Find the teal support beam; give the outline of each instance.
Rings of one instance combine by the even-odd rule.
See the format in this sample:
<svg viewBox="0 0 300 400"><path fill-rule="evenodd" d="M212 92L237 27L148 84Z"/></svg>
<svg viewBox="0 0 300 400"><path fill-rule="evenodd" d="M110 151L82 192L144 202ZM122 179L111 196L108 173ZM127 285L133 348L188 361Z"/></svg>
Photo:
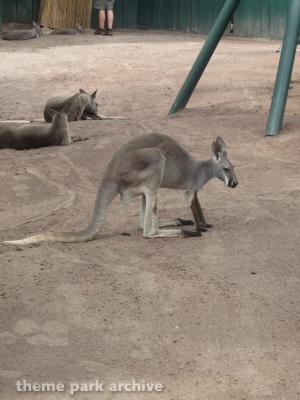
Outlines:
<svg viewBox="0 0 300 400"><path fill-rule="evenodd" d="M2 1L3 0L0 0L0 33L2 29L3 16Z"/></svg>
<svg viewBox="0 0 300 400"><path fill-rule="evenodd" d="M288 15L282 49L273 96L268 120L266 136L273 136L279 134L282 128L282 123L286 106L287 99L291 77L292 74L296 51L300 26L300 0L290 0Z"/></svg>
<svg viewBox="0 0 300 400"><path fill-rule="evenodd" d="M172 114L185 107L190 98L213 54L229 23L235 11L241 0L226 0L224 5L208 36L206 41L201 50L193 66L175 100L171 108L169 113Z"/></svg>

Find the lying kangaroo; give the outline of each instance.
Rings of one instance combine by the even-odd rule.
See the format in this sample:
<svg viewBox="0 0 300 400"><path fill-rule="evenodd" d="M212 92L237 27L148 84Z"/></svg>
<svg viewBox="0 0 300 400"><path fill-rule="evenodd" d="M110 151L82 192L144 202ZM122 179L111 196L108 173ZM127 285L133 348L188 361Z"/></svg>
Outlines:
<svg viewBox="0 0 300 400"><path fill-rule="evenodd" d="M90 95L84 89L79 89L79 92L71 96L62 96L51 98L46 104L44 111L44 118L46 122L51 122L53 113L53 109L58 111L62 110L66 107L69 109L68 114L68 120L70 121L85 120L89 118L94 120L115 119L125 119L122 117L111 117L100 115L98 113L98 105L96 101L97 90Z"/></svg>
<svg viewBox="0 0 300 400"><path fill-rule="evenodd" d="M67 116L65 113L56 112L53 117L52 125L45 124L29 123L1 122L0 123L0 148L13 148L19 150L49 146L54 145L68 145L72 143L70 136L69 126Z"/></svg>
<svg viewBox="0 0 300 400"><path fill-rule="evenodd" d="M173 220L157 220L157 195L160 188L181 189L185 191L185 197L189 202L195 219L197 230L191 234L195 236L200 236L202 226L206 224L196 193L211 179L216 177L222 180L228 187L235 188L238 184L233 167L228 158L224 141L220 137L212 143L213 157L207 161L196 161L174 140L166 135L158 134L151 134L135 138L122 146L114 155L106 168L99 188L92 218L87 228L76 232L54 233L42 233L19 240L7 241L3 243L21 245L52 241L69 242L81 242L93 240L99 234L105 222L108 207L114 198L119 194L122 200L126 202L132 197L142 195L142 201L140 225L143 230L143 236L149 238L192 235L181 228L171 229L160 229L167 226L183 225L184 221L179 219Z"/></svg>
<svg viewBox="0 0 300 400"><path fill-rule="evenodd" d="M30 30L14 30L6 32L2 32L2 39L5 40L24 40L33 39L38 37L42 35L42 29L37 23L33 21L32 23L34 27Z"/></svg>
<svg viewBox="0 0 300 400"><path fill-rule="evenodd" d="M71 28L53 29L51 30L51 34L71 35L76 35L84 32L84 29L82 25L78 23L77 23L75 28Z"/></svg>

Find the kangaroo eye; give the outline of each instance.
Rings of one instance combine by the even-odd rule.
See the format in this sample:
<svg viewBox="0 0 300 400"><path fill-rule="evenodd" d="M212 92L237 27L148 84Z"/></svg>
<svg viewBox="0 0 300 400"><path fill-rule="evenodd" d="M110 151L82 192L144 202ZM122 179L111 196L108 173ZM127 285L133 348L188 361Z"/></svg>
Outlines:
<svg viewBox="0 0 300 400"><path fill-rule="evenodd" d="M224 168L222 169L226 172L229 172L231 170L228 168Z"/></svg>

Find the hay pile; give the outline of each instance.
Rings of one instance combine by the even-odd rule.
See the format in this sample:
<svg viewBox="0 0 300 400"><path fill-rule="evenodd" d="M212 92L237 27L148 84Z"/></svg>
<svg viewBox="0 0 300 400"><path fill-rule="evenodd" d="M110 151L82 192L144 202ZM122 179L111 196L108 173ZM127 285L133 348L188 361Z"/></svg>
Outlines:
<svg viewBox="0 0 300 400"><path fill-rule="evenodd" d="M41 0L39 19L39 23L44 26L51 28L74 28L76 25L76 23L80 23L84 28L89 28L90 26L91 17L93 0Z"/></svg>

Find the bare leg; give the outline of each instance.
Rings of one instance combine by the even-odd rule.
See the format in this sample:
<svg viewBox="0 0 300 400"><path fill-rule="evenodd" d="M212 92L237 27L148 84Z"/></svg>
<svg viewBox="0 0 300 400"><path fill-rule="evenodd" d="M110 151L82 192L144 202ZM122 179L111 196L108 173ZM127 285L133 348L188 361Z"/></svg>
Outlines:
<svg viewBox="0 0 300 400"><path fill-rule="evenodd" d="M99 23L99 27L101 30L104 29L106 17L105 12L105 10L99 10L99 17L98 15Z"/></svg>
<svg viewBox="0 0 300 400"><path fill-rule="evenodd" d="M113 10L107 10L108 24L107 22L108 28L109 29L111 30L113 26L114 16Z"/></svg>

